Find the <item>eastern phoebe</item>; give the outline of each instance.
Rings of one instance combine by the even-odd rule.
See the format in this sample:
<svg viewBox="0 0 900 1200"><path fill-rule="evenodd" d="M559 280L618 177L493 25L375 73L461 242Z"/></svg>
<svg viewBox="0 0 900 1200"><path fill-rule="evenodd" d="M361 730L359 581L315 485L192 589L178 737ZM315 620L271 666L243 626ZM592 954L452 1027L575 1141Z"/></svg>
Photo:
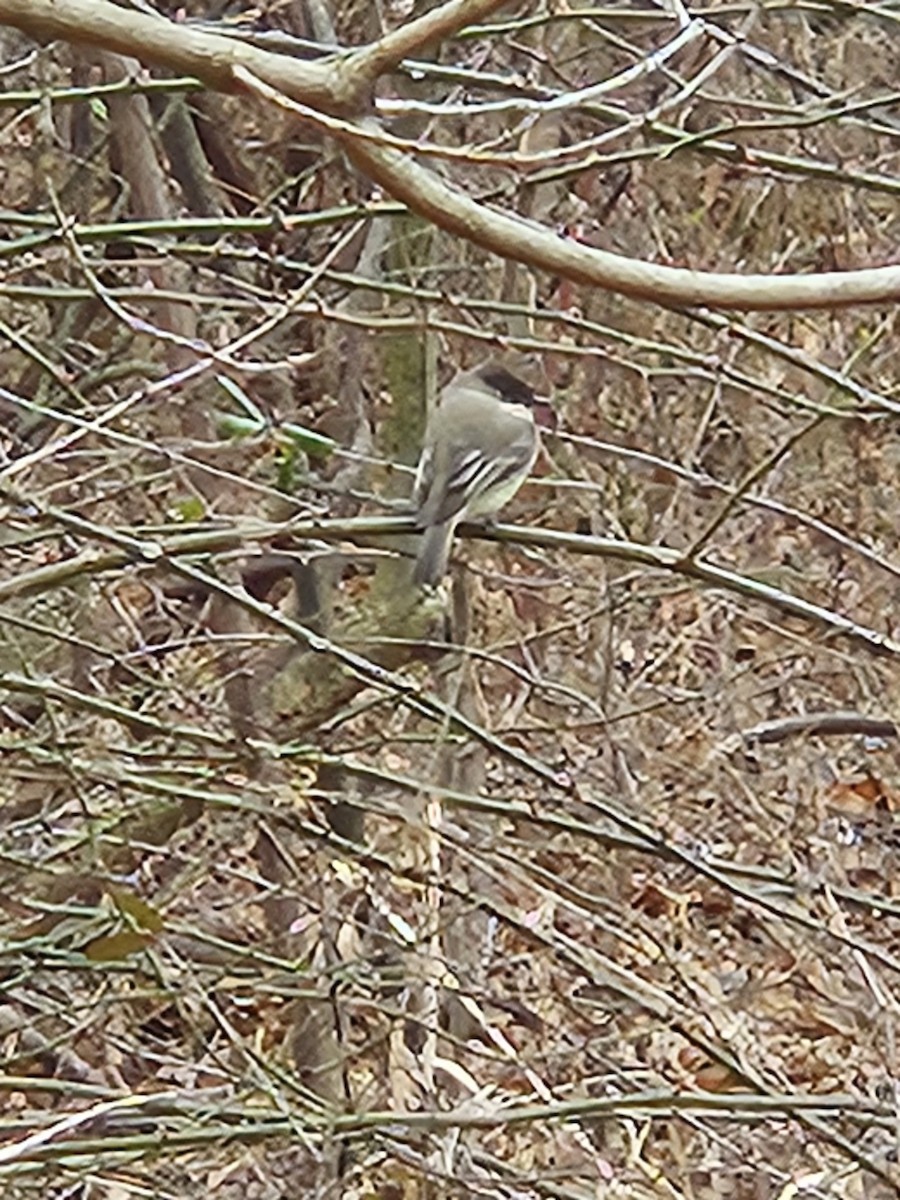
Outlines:
<svg viewBox="0 0 900 1200"><path fill-rule="evenodd" d="M436 585L446 572L453 535L459 521L493 515L513 497L532 469L539 447L537 424L552 425L552 412L545 398L537 396L527 384L503 368L490 364L457 375L441 393L439 403L429 420L412 495L417 506L416 526L423 531L413 578L416 585Z"/></svg>

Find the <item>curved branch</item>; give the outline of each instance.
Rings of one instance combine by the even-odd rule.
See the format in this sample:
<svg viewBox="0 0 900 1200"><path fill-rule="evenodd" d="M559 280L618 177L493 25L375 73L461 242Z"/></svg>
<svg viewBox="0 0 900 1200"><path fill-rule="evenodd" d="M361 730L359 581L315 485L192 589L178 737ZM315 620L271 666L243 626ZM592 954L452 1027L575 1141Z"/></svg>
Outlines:
<svg viewBox="0 0 900 1200"><path fill-rule="evenodd" d="M670 306L710 306L729 310L763 311L842 307L900 300L900 266L804 275L729 274L709 273L633 260L568 240L545 228L482 205L397 150L368 140L380 127L370 119L357 126L329 121L330 131L340 139L355 165L412 211L489 252L575 282ZM312 63L273 53L233 40L119 8L105 0L0 0L0 20L39 38L56 38L91 44L197 76L212 89L232 92L246 90L246 71L287 97L331 117L367 109L372 63L380 60L372 48ZM389 66L394 56L389 49L382 61Z"/></svg>
<svg viewBox="0 0 900 1200"><path fill-rule="evenodd" d="M489 209L392 148L344 135L345 148L356 166L412 210L439 226L496 254L564 278L568 280L675 307L708 306L731 310L764 311L846 307L854 304L883 302L900 299L900 265L851 271L802 275L732 274L709 273L651 263L588 247L513 215Z"/></svg>
<svg viewBox="0 0 900 1200"><path fill-rule="evenodd" d="M745 731L740 735L746 743L773 744L797 736L813 736L820 737L861 735L873 739L892 739L898 737L898 726L890 719L874 717L856 711L839 711L835 712L809 712L765 721Z"/></svg>

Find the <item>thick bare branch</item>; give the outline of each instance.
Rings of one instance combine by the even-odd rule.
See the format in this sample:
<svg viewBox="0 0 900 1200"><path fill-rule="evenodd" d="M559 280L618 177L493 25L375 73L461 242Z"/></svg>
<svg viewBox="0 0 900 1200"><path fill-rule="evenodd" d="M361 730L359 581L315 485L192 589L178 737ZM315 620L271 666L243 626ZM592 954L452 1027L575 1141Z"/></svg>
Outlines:
<svg viewBox="0 0 900 1200"><path fill-rule="evenodd" d="M330 131L340 138L355 164L373 180L417 214L495 254L576 282L671 306L709 306L726 309L765 311L844 307L856 304L889 302L900 298L900 266L801 275L733 274L708 273L640 261L590 247L481 204L411 160L409 155L370 140L379 127L367 119L359 129L352 124L328 122ZM353 69L354 55L311 63L271 53L210 34L127 11L100 0L0 0L0 20L39 38L59 38L97 45L197 76L212 89L228 91L247 89L240 76L247 72L296 101L330 116L365 110L371 80Z"/></svg>
<svg viewBox="0 0 900 1200"><path fill-rule="evenodd" d="M583 245L507 213L489 209L392 148L359 139L347 140L348 152L357 166L418 214L496 254L557 275L577 283L596 286L637 298L674 306L709 306L727 309L762 311L844 307L852 304L882 302L900 298L900 265L857 271L784 276L707 273L639 261Z"/></svg>
<svg viewBox="0 0 900 1200"><path fill-rule="evenodd" d="M427 46L451 36L466 26L489 15L506 4L506 0L448 0L448 2L433 9L384 36L375 43L356 52L350 57L350 67L372 81L396 66L404 59L421 51Z"/></svg>
<svg viewBox="0 0 900 1200"><path fill-rule="evenodd" d="M118 53L197 77L212 90L223 92L240 90L233 73L234 65L242 65L273 85L324 111L348 111L359 107L355 95L339 94L347 78L332 62L311 62L263 51L240 41L140 13L100 0L1 0L0 23L13 26L41 42L57 39Z"/></svg>

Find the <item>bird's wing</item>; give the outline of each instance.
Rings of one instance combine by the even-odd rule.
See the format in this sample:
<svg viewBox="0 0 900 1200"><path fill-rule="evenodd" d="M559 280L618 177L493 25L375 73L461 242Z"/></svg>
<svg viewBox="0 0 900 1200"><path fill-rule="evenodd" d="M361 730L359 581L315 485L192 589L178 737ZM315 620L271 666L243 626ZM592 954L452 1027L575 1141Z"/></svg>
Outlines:
<svg viewBox="0 0 900 1200"><path fill-rule="evenodd" d="M527 430L527 436L510 442L495 452L486 455L483 450L460 447L453 448L449 456L446 488L436 488L433 464L423 472L423 484L427 476L428 490L423 490L416 523L419 528L446 522L466 512L471 502L480 496L502 486L505 481L514 479L530 466L535 456L535 439L532 431ZM486 510L479 510L476 503L474 510L481 515Z"/></svg>

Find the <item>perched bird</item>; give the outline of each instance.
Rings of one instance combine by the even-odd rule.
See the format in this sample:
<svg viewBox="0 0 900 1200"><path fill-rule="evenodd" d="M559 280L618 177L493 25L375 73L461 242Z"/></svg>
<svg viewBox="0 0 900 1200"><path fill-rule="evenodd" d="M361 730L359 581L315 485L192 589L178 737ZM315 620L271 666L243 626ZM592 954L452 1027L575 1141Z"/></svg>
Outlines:
<svg viewBox="0 0 900 1200"><path fill-rule="evenodd" d="M413 578L418 585L436 585L446 572L453 537L457 524L466 519L492 516L513 497L530 472L539 450L538 424L552 426L554 418L548 401L503 367L488 364L457 375L442 392L438 404L429 421L418 466L413 496L417 507L416 526L423 531Z"/></svg>

